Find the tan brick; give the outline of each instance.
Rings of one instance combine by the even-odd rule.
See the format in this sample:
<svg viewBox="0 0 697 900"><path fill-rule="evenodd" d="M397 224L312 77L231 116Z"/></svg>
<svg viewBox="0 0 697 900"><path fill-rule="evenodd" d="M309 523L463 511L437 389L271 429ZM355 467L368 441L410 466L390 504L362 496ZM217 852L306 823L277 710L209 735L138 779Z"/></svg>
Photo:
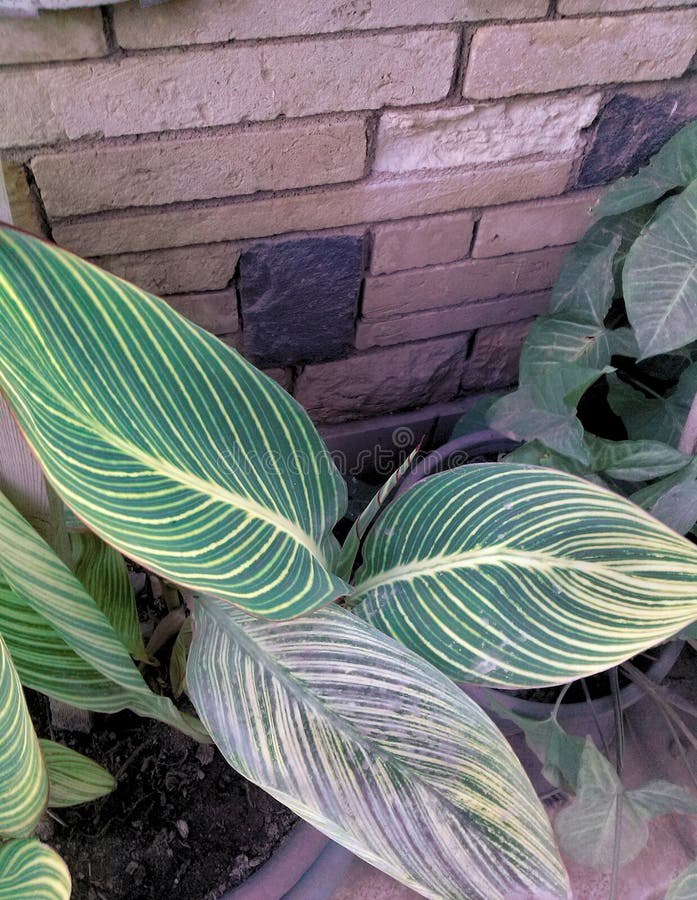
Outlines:
<svg viewBox="0 0 697 900"><path fill-rule="evenodd" d="M100 57L106 55L108 51L100 11L96 9L77 9L58 12L41 12L37 18L3 18L0 27L0 64L30 63Z"/></svg>
<svg viewBox="0 0 697 900"><path fill-rule="evenodd" d="M535 319L528 319L519 322L483 329L476 334L472 354L464 369L461 381L461 390L470 390L492 389L509 386L517 383L519 361L523 343Z"/></svg>
<svg viewBox="0 0 697 900"><path fill-rule="evenodd" d="M218 241L231 241L307 230L311 231L419 216L558 194L566 187L571 168L569 160L517 164L415 178L376 179L351 186L311 190L295 195L254 199L186 209L168 209L138 212L52 223L56 241L83 255L94 256Z"/></svg>
<svg viewBox="0 0 697 900"><path fill-rule="evenodd" d="M184 316L202 328L214 334L230 334L239 330L236 290L232 289L227 290L192 294L183 294L164 298L172 307Z"/></svg>
<svg viewBox="0 0 697 900"><path fill-rule="evenodd" d="M465 334L359 354L344 360L307 366L299 376L295 388L295 397L317 422L338 422L370 416L453 398L457 394L465 360L469 336Z"/></svg>
<svg viewBox="0 0 697 900"><path fill-rule="evenodd" d="M318 3L314 0L286 0L282 3L267 3L261 11L256 3L232 3L228 0L178 0L167 8L155 6L148 9L140 9L137 4L121 4L113 9L117 42L124 48L147 48L246 39L320 34L345 30L374 29L485 20L492 18L531 18L544 16L547 8L546 0L498 0L495 4L488 0L410 0L341 0L335 3Z"/></svg>
<svg viewBox="0 0 697 900"><path fill-rule="evenodd" d="M12 222L18 227L38 236L43 236L42 218L39 212L38 201L32 196L24 166L3 160L0 171L0 179L4 179Z"/></svg>
<svg viewBox="0 0 697 900"><path fill-rule="evenodd" d="M694 6L694 0L558 0L557 11L562 15L573 15L595 13L606 13L639 10L650 8L657 8L687 6Z"/></svg>
<svg viewBox="0 0 697 900"><path fill-rule="evenodd" d="M221 47L142 54L96 62L0 72L0 140L5 147L49 142L65 137L72 139L92 135L114 136L230 124L248 120L270 120L280 116L293 117L435 101L447 95L455 63L458 32L448 29L345 36L307 41Z"/></svg>
<svg viewBox="0 0 697 900"><path fill-rule="evenodd" d="M437 309L406 315L397 316L379 321L365 320L358 323L356 334L356 348L360 350L431 338L505 323L542 314L548 310L550 291L539 292L481 302L472 302L445 310Z"/></svg>
<svg viewBox="0 0 697 900"><path fill-rule="evenodd" d="M563 258L568 248L562 247L497 258L469 260L448 265L367 278L365 283L362 312L365 319L380 319L439 308L457 306L469 300L479 300L543 290L552 286L556 278ZM441 310L441 315L447 317L451 313L447 310Z"/></svg>
<svg viewBox="0 0 697 900"><path fill-rule="evenodd" d="M581 129L591 124L599 110L601 94L510 100L490 104L430 110L385 112L380 120L374 171L401 172L423 169L440 169L510 161L540 154L552 156L572 156L576 153Z"/></svg>
<svg viewBox="0 0 697 900"><path fill-rule="evenodd" d="M212 291L227 287L234 274L240 252L240 244L216 243L160 250L143 253L129 253L121 255L95 257L91 260L98 265L146 290L159 295L190 292Z"/></svg>
<svg viewBox="0 0 697 900"><path fill-rule="evenodd" d="M592 190L566 195L562 197L485 210L481 218L473 251L473 257L491 257L574 243L581 237L593 221L590 210L602 192L602 187Z"/></svg>
<svg viewBox="0 0 697 900"><path fill-rule="evenodd" d="M467 211L376 226L373 231L373 246L371 262L371 269L374 274L390 273L398 270L447 263L466 257L469 253L474 221L472 214Z"/></svg>
<svg viewBox="0 0 697 900"><path fill-rule="evenodd" d="M35 156L30 163L49 216L64 216L132 206L144 206L248 194L258 191L286 189L355 180L363 176L366 143L365 122L361 116L335 121L310 120L238 129L227 134L199 135L186 139L162 139Z"/></svg>
<svg viewBox="0 0 697 900"><path fill-rule="evenodd" d="M543 93L576 86L618 82L649 81L680 76L686 69L697 47L697 9L612 17L561 20L513 25L484 26L476 31L472 42L464 87L464 96L478 98L502 97L523 93Z"/></svg>

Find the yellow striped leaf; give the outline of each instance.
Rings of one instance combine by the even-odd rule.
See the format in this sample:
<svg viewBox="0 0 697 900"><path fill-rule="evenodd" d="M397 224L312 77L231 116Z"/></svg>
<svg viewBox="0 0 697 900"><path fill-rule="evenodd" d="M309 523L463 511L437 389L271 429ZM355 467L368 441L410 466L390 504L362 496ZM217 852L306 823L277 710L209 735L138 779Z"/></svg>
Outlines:
<svg viewBox="0 0 697 900"><path fill-rule="evenodd" d="M697 617L697 548L626 499L570 474L541 468L499 463L466 466L425 480L392 503L368 537L353 599L359 615L417 652L457 681L504 686L530 686L561 683L608 668L671 636Z"/></svg>
<svg viewBox="0 0 697 900"><path fill-rule="evenodd" d="M180 713L168 698L154 694L148 687L107 619L77 579L5 497L0 493L0 631L10 644L25 683L58 698L67 686L67 693L77 692L76 705L104 711L129 707L141 714L162 720L200 739L206 737L198 722ZM83 661L80 675L87 676L84 687L69 673L66 687L61 682L76 656ZM96 679L89 671L98 673Z"/></svg>
<svg viewBox="0 0 697 900"><path fill-rule="evenodd" d="M13 840L0 846L0 900L70 900L71 892L71 880L69 872L64 862L52 849L36 840Z"/></svg>
<svg viewBox="0 0 697 900"><path fill-rule="evenodd" d="M119 552L91 532L71 532L70 540L75 566L75 574L99 608L109 620L119 638L134 658L145 663L150 661L144 645L133 591L125 561Z"/></svg>
<svg viewBox="0 0 697 900"><path fill-rule="evenodd" d="M427 897L449 900L493 900L514 895L568 897L568 887L545 813L511 748L484 712L430 664L336 605L300 619L279 623L255 619L211 597L201 597L194 608L195 626L187 676L191 698L223 754L233 767L333 839Z"/></svg>
<svg viewBox="0 0 697 900"><path fill-rule="evenodd" d="M48 806L54 808L70 806L92 801L113 791L117 785L114 777L103 767L88 757L65 746L46 739L40 739L39 744L48 774L49 784Z"/></svg>
<svg viewBox="0 0 697 900"><path fill-rule="evenodd" d="M0 636L0 837L22 837L30 835L45 809L48 793L48 781L38 742L25 701L20 681L4 642Z"/></svg>
<svg viewBox="0 0 697 900"><path fill-rule="evenodd" d="M0 330L3 335L0 383L30 444L59 495L90 528L129 557L177 583L216 594L258 615L274 618L292 617L327 603L348 591L343 581L329 571L337 547L330 530L346 508L345 485L304 410L276 384L245 361L238 353L178 315L168 304L66 252L5 227L0 230Z"/></svg>

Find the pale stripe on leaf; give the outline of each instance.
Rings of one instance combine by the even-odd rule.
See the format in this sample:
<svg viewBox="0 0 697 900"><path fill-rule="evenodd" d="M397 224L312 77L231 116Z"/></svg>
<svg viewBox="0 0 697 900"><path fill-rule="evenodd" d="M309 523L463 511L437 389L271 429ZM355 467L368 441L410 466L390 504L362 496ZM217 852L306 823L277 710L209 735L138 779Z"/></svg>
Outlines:
<svg viewBox="0 0 697 900"><path fill-rule="evenodd" d="M499 463L466 466L425 480L393 502L366 539L353 602L359 615L410 647L456 680L502 686L530 686L561 683L606 669L673 635L697 616L697 548L622 497L566 473L519 465Z"/></svg>
<svg viewBox="0 0 697 900"><path fill-rule="evenodd" d="M3 335L0 383L25 434L55 489L90 528L125 554L176 583L213 593L259 615L275 618L291 617L325 604L348 590L331 571L332 528L345 509L345 485L307 414L288 394L234 351L175 312L168 304L58 248L4 227L0 231L0 329Z"/></svg>
<svg viewBox="0 0 697 900"><path fill-rule="evenodd" d="M57 853L37 840L13 840L0 846L0 900L69 900L71 893L71 878L66 865Z"/></svg>
<svg viewBox="0 0 697 900"><path fill-rule="evenodd" d="M374 865L430 898L493 900L513 895L567 897L567 885L545 814L512 750L482 710L428 663L346 611L333 606L300 619L276 624L255 619L211 597L200 597L195 608L195 628L187 674L190 697L226 759L237 770L323 832Z"/></svg>

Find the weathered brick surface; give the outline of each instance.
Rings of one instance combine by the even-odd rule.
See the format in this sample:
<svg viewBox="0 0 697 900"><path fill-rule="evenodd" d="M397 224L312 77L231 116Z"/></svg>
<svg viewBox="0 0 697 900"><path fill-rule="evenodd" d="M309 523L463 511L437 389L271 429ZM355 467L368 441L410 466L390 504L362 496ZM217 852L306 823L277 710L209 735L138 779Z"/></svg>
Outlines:
<svg viewBox="0 0 697 900"><path fill-rule="evenodd" d="M0 146L11 147L93 135L113 136L236 123L245 120L270 120L282 115L288 117L435 101L447 95L452 75L458 36L455 30L441 29L329 38L307 41L158 52L88 63L0 72Z"/></svg>
<svg viewBox="0 0 697 900"><path fill-rule="evenodd" d="M543 290L553 285L568 247L557 247L538 251L488 259L473 259L449 265L366 278L362 308L364 319L378 319L437 308L457 306L469 300L479 300ZM447 317L451 314L448 310L441 310L441 315Z"/></svg>
<svg viewBox="0 0 697 900"><path fill-rule="evenodd" d="M275 381L288 392L291 391L293 380L293 370L289 367L272 367L261 370L267 375Z"/></svg>
<svg viewBox="0 0 697 900"><path fill-rule="evenodd" d="M245 352L253 359L289 365L297 363L336 359L347 354L352 344L362 265L363 243L358 237L313 238L257 245L244 252L240 261L240 294L244 328Z"/></svg>
<svg viewBox="0 0 697 900"><path fill-rule="evenodd" d="M444 310L434 309L377 321L367 320L359 322L356 334L356 347L360 350L418 340L501 324L542 314L547 311L549 304L549 290L517 296L500 298L488 301L469 303Z"/></svg>
<svg viewBox="0 0 697 900"><path fill-rule="evenodd" d="M191 294L183 294L164 298L171 306L187 318L204 329L215 334L231 334L239 330L236 292L233 288L228 290Z"/></svg>
<svg viewBox="0 0 697 900"><path fill-rule="evenodd" d="M547 8L546 0L467 0L429 0L428 4L417 0L352 0L336 3L318 3L314 0L286 0L282 3L268 3L262 11L254 3L232 3L228 0L181 0L167 8L155 6L143 11L135 4L120 4L114 8L116 37L120 45L127 48L149 48L183 44L326 33L346 30L390 28L503 18L521 19L544 16Z"/></svg>
<svg viewBox="0 0 697 900"><path fill-rule="evenodd" d="M143 253L130 253L119 255L95 257L92 261L111 272L157 295L218 290L226 287L233 277L240 253L240 245L228 243L211 244L159 250Z"/></svg>
<svg viewBox="0 0 697 900"><path fill-rule="evenodd" d="M474 222L472 214L467 212L449 214L380 225L373 228L373 245L370 270L375 274L389 273L400 270L452 262L466 257L469 252Z"/></svg>
<svg viewBox="0 0 697 900"><path fill-rule="evenodd" d="M694 5L694 0L558 0L557 11L562 15L572 15L629 11Z"/></svg>
<svg viewBox="0 0 697 900"><path fill-rule="evenodd" d="M513 25L482 26L474 35L464 85L464 96L478 98L491 98L526 93L543 93L576 86L608 83L658 80L679 76L685 71L697 47L697 9L611 17L569 19Z"/></svg>
<svg viewBox="0 0 697 900"><path fill-rule="evenodd" d="M605 106L600 116L578 178L579 186L603 184L623 175L630 174L646 163L683 125L697 117L697 79L691 78L686 83L657 89L644 86L619 93Z"/></svg>
<svg viewBox="0 0 697 900"><path fill-rule="evenodd" d="M469 335L464 334L430 341L402 345L397 347L354 355L348 359L306 367L298 377L293 394L317 422L336 422L370 416L453 398L457 394L465 362Z"/></svg>
<svg viewBox="0 0 697 900"><path fill-rule="evenodd" d="M597 93L588 95L508 100L492 104L441 109L387 112L381 116L374 171L399 172L422 169L436 169L502 162L543 154L554 156L574 155L581 130L591 124L598 112L601 96Z"/></svg>
<svg viewBox="0 0 697 900"><path fill-rule="evenodd" d="M7 193L12 221L16 226L38 236L42 236L43 232L42 220L37 206L37 202L31 192L24 167L7 161L3 161L0 170L0 175L4 180Z"/></svg>
<svg viewBox="0 0 697 900"><path fill-rule="evenodd" d="M460 386L461 390L477 390L504 387L517 383L518 379L518 366L523 343L534 320L530 319L510 324L483 329L476 334L472 354L463 371Z"/></svg>
<svg viewBox="0 0 697 900"><path fill-rule="evenodd" d="M255 199L204 207L124 214L116 216L53 223L53 234L57 241L83 255L93 256L155 249L160 247L233 240L399 219L560 194L567 183L572 168L569 160L522 163L414 178L375 179L352 186L312 190L296 195Z"/></svg>
<svg viewBox="0 0 697 900"><path fill-rule="evenodd" d="M0 64L31 63L100 57L106 55L107 48L100 9L84 9L66 10L59 12L43 12L36 18L2 18L0 25Z"/></svg>
<svg viewBox="0 0 697 900"><path fill-rule="evenodd" d="M574 243L580 238L593 221L590 210L602 192L598 189L565 195L556 198L484 210L481 218L473 251L473 257L491 257Z"/></svg>
<svg viewBox="0 0 697 900"><path fill-rule="evenodd" d="M64 216L132 206L143 206L247 194L259 191L285 189L355 180L363 176L366 143L364 118L354 116L347 119L321 122L314 120L244 128L225 134L199 135L186 139L166 139L142 141L126 145L102 145L90 149L38 155L30 162L49 216Z"/></svg>

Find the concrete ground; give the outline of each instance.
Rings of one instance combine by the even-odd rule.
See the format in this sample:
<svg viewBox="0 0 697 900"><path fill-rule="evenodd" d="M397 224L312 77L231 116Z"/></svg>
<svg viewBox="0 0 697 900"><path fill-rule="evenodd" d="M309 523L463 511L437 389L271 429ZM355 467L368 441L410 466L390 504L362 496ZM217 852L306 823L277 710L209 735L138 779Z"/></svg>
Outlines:
<svg viewBox="0 0 697 900"><path fill-rule="evenodd" d="M697 859L697 816L663 816L650 821L650 841L638 858L622 867L620 871L618 900L664 900L667 887L677 874ZM637 787L651 779L664 778L682 785L697 797L697 791L688 774L662 716L651 698L644 698L627 712L624 782L627 787ZM420 896L362 861L355 858L333 900L414 900ZM579 866L565 859L571 880L574 900L608 900L610 887L610 877ZM697 660L688 650L670 677L668 687L697 705ZM697 773L697 752L692 749L686 751L693 770ZM695 731L695 720L683 714L684 721ZM549 810L552 819L561 806Z"/></svg>

